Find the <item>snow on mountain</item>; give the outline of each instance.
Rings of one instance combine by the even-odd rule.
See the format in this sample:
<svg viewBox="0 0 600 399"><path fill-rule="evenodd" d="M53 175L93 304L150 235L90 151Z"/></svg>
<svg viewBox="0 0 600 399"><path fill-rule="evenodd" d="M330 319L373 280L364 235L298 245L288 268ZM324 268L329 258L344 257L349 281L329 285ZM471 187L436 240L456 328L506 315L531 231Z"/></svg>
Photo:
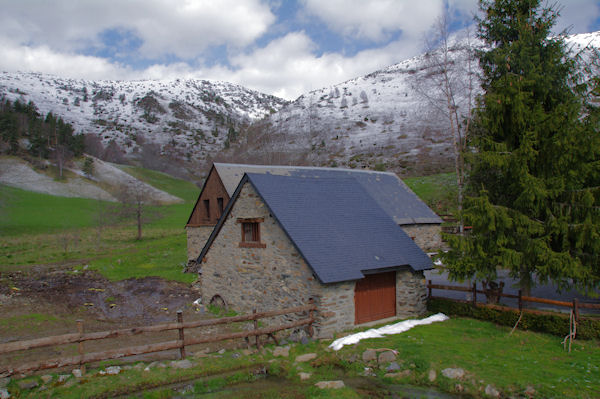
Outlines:
<svg viewBox="0 0 600 399"><path fill-rule="evenodd" d="M440 54L434 52L421 55L364 76L305 94L279 111L254 124L248 138L231 158L235 159L252 154L251 160L269 163L286 163L365 168L382 168L404 174L424 174L453 170L452 138L447 115L447 99L440 90L442 83L438 61ZM480 71L472 49L482 47L482 42L454 40L449 48L449 76L455 97L453 101L459 114L466 116L476 95L481 93L478 77ZM600 32L568 36L567 43L573 52L583 51L588 45L600 50Z"/></svg>
<svg viewBox="0 0 600 399"><path fill-rule="evenodd" d="M250 90L240 86L224 82L179 79L168 81L151 80L141 81L90 81L79 79L68 79L37 73L0 73L0 95L12 100L18 99L23 102L33 101L43 115L49 112L62 116L64 120L72 124L77 132L98 134L105 147L113 140L128 157L141 157L144 144L159 144L160 153L174 160L191 160L204 159L209 155L219 151L249 123L279 109L286 101L276 97Z"/></svg>
<svg viewBox="0 0 600 399"><path fill-rule="evenodd" d="M60 78L36 73L0 73L0 96L34 102L43 114L52 111L74 125L76 132L97 133L106 147L113 140L129 158L143 160L145 166L181 176L177 171L185 168L191 175L204 172L207 161L217 159L221 161L356 167L392 170L402 174L429 174L452 169L453 157L446 102L439 89L441 75L436 64L438 53L434 52L421 55L372 73L339 84L309 92L290 102L227 83L198 80L144 81L90 81ZM455 105L459 114L466 115L475 96L481 92L477 79L479 70L470 45L463 40L453 41L448 53ZM600 50L600 32L568 36L567 41L573 52L585 52L587 45Z"/></svg>

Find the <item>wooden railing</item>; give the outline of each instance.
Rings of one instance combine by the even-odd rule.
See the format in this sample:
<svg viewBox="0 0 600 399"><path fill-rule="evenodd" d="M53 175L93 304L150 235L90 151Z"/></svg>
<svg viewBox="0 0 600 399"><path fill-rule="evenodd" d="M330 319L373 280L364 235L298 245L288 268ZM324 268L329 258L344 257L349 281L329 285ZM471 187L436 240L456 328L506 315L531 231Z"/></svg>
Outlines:
<svg viewBox="0 0 600 399"><path fill-rule="evenodd" d="M514 299L518 299L518 309L523 311L523 303L527 302L547 304L555 306L571 308L576 319L579 319L579 309L596 309L600 310L600 304L581 302L576 298L575 298L570 302L534 297L526 296L522 295L522 291L518 290L518 295L502 293L495 293L496 296ZM432 280L428 280L427 289L428 287L428 298L432 298L432 289L458 291L471 293L471 301L473 305L477 305L477 294L486 294L486 291L477 289L476 283L473 283L471 287L467 287L448 285L432 284ZM443 298L448 299L453 300L450 298Z"/></svg>
<svg viewBox="0 0 600 399"><path fill-rule="evenodd" d="M83 325L81 321L77 322L78 332L23 341L18 341L0 344L0 354L31 349L77 343L79 352L77 356L55 358L12 366L0 366L0 376L8 376L19 373L24 373L46 369L77 365L84 371L86 363L170 350L179 348L179 355L182 359L186 357L185 348L187 346L233 339L254 337L257 348L261 346L259 335L267 335L277 342L274 333L278 331L304 326L308 326L309 336L313 335L313 324L315 317L316 305L311 301L308 305L272 311L258 312L254 310L252 314L214 319L201 320L184 322L181 310L177 312L177 322L97 332L83 333ZM143 333L160 332L178 329L178 339L169 341L91 353L85 353L83 342L138 335ZM193 338L185 338L185 330L196 328L242 322L253 321L253 330L204 336ZM284 324L270 327L258 328L258 320L265 318L297 313L307 313L308 317Z"/></svg>

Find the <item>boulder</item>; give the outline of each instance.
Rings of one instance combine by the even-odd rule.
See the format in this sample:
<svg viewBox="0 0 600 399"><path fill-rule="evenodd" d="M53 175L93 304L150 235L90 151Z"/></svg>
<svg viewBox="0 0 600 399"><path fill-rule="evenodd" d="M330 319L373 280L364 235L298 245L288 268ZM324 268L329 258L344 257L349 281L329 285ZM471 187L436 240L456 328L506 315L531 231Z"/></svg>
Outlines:
<svg viewBox="0 0 600 399"><path fill-rule="evenodd" d="M273 356L278 357L289 357L289 350L290 350L289 346L284 347L278 346L279 347L275 347L273 351Z"/></svg>
<svg viewBox="0 0 600 399"><path fill-rule="evenodd" d="M73 369L72 371L72 375L76 378L81 378L83 373L81 369Z"/></svg>
<svg viewBox="0 0 600 399"><path fill-rule="evenodd" d="M400 365L396 362L392 362L387 366L386 371L388 371L388 372L401 370L401 369Z"/></svg>
<svg viewBox="0 0 600 399"><path fill-rule="evenodd" d="M9 392L4 388L1 388L0 391L0 399L9 399L11 396Z"/></svg>
<svg viewBox="0 0 600 399"><path fill-rule="evenodd" d="M485 394L490 397L495 398L499 398L500 396L500 392L493 386L489 384L488 384L485 389Z"/></svg>
<svg viewBox="0 0 600 399"><path fill-rule="evenodd" d="M300 380L305 381L303 380L311 379L309 378L313 375L311 373L301 372L299 374Z"/></svg>
<svg viewBox="0 0 600 399"><path fill-rule="evenodd" d="M105 372L109 375L116 375L120 373L121 372L121 368L118 366L110 366L105 369Z"/></svg>
<svg viewBox="0 0 600 399"><path fill-rule="evenodd" d="M375 350L371 349L368 349L363 352L362 357L363 361L366 362L372 361L377 359L377 354Z"/></svg>
<svg viewBox="0 0 600 399"><path fill-rule="evenodd" d="M53 376L51 375L43 375L42 374L41 379L44 384L48 384L49 383L53 380Z"/></svg>
<svg viewBox="0 0 600 399"><path fill-rule="evenodd" d="M461 368L447 368L443 370L442 369L442 374L446 377L450 379L460 379L465 375L465 371Z"/></svg>
<svg viewBox="0 0 600 399"><path fill-rule="evenodd" d="M171 363L171 367L178 369L188 369L192 367L193 367L193 365L190 360L186 359L183 360L176 361L172 361Z"/></svg>
<svg viewBox="0 0 600 399"><path fill-rule="evenodd" d="M21 390L27 390L35 388L39 386L38 382L34 380L29 380L27 381L18 381L17 384Z"/></svg>
<svg viewBox="0 0 600 399"><path fill-rule="evenodd" d="M340 380L335 380L337 381L321 381L316 383L315 386L316 386L321 389L339 389L345 387L345 386L344 382Z"/></svg>
<svg viewBox="0 0 600 399"><path fill-rule="evenodd" d="M296 357L295 361L298 362L306 362L315 359L317 356L317 354L313 353L307 353L309 354L304 354Z"/></svg>
<svg viewBox="0 0 600 399"><path fill-rule="evenodd" d="M384 364L392 362L396 360L396 355L394 352L390 351L385 351L381 353L380 352L378 359L378 363L380 364Z"/></svg>
<svg viewBox="0 0 600 399"><path fill-rule="evenodd" d="M434 382L436 380L437 376L437 374L435 370L434 369L430 369L428 375L428 379L430 382Z"/></svg>

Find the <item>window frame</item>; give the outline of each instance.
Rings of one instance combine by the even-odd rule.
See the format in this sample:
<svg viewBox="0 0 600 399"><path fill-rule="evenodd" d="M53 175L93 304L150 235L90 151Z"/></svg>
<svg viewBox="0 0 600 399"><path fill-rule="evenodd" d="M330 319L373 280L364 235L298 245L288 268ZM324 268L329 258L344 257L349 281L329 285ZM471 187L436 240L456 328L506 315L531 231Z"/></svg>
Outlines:
<svg viewBox="0 0 600 399"><path fill-rule="evenodd" d="M238 218L236 223L240 224L241 230L241 239L239 243L239 247L248 248L266 248L266 244L261 242L261 235L260 231L261 223L264 222L264 218ZM251 231L251 236L249 240L246 233L246 226L250 225ZM254 238L256 240L251 240Z"/></svg>

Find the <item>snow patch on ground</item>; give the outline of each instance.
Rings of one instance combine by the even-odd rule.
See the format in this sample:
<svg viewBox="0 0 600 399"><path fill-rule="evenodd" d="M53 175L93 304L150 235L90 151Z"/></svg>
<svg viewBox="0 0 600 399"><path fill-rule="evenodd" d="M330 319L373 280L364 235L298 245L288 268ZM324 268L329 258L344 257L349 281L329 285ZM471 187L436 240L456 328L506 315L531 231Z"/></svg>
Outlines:
<svg viewBox="0 0 600 399"><path fill-rule="evenodd" d="M56 181L51 177L36 171L25 161L12 157L1 157L0 162L0 183L26 190L58 196L87 198L110 201L117 201L111 194L97 185L99 183L105 186L115 187L141 184L152 200L162 203L180 203L184 200L142 182L120 169L114 164L94 158L94 172L92 180L81 177L70 178L64 181ZM81 170L76 168L67 169L77 175L82 175Z"/></svg>
<svg viewBox="0 0 600 399"><path fill-rule="evenodd" d="M73 197L92 198L101 200L116 201L113 196L99 187L80 178L76 178L65 181L56 181L52 178L44 174L39 173L32 169L30 165L23 161L13 158L0 158L0 183L10 186L30 191L65 197Z"/></svg>
<svg viewBox="0 0 600 399"><path fill-rule="evenodd" d="M421 320L411 319L399 322L394 324L381 327L377 329L372 329L362 332L350 335L336 340L332 342L329 347L337 351L345 345L348 345L357 343L361 340L369 338L380 338L386 335L398 334L409 330L416 326L430 324L434 322L441 322L449 319L449 317L441 313L436 314Z"/></svg>

